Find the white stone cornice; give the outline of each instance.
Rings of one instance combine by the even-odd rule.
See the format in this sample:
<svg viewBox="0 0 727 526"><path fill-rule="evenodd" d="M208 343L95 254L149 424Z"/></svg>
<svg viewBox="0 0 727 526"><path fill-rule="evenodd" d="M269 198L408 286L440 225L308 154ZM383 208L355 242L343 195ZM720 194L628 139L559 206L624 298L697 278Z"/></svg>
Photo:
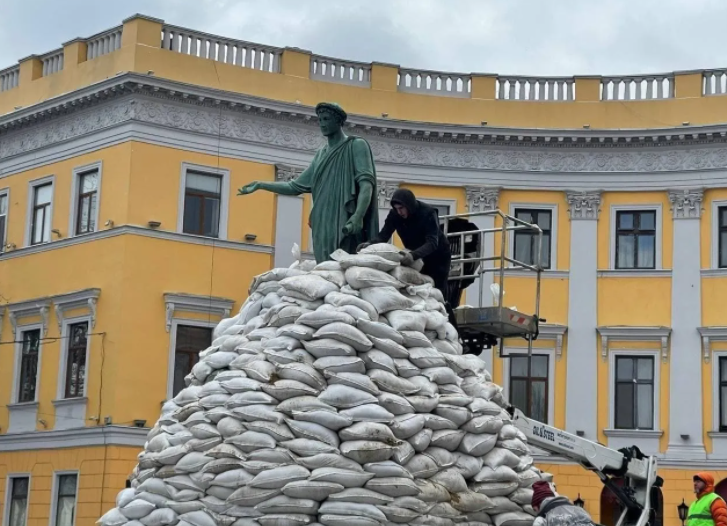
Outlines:
<svg viewBox="0 0 727 526"><path fill-rule="evenodd" d="M275 164L275 180L278 182L289 182L294 179L298 177L303 172L304 168L297 167L281 164Z"/></svg>
<svg viewBox="0 0 727 526"><path fill-rule="evenodd" d="M382 209L387 209L391 206L390 203L394 192L399 188L400 184L401 183L393 181L385 180L377 180L378 200L378 207Z"/></svg>
<svg viewBox="0 0 727 526"><path fill-rule="evenodd" d="M52 297L58 325L59 333L62 332L62 327L66 312L74 309L85 308L90 316L91 324L91 328L95 328L96 319L97 303L101 290L97 288L91 288Z"/></svg>
<svg viewBox="0 0 727 526"><path fill-rule="evenodd" d="M470 213L486 212L496 210L498 207L500 188L496 187L472 186L465 187L467 204L467 208Z"/></svg>
<svg viewBox="0 0 727 526"><path fill-rule="evenodd" d="M716 327L700 327L697 329L702 339L702 345L703 359L705 363L710 363L712 354L711 345L714 342L723 342L727 341L727 327Z"/></svg>
<svg viewBox="0 0 727 526"><path fill-rule="evenodd" d="M673 219L697 219L701 218L703 197L704 193L702 189L694 189L690 190L669 190L669 200L671 204L671 208Z"/></svg>
<svg viewBox="0 0 727 526"><path fill-rule="evenodd" d="M597 331L601 339L601 356L605 362L608 358L609 342L617 341L621 342L650 341L659 342L661 351L662 361L666 363L668 359L668 344L672 329L669 327L661 327L614 326L610 327L597 327Z"/></svg>
<svg viewBox="0 0 727 526"><path fill-rule="evenodd" d="M567 333L567 326L555 324L544 324L539 326L538 340L553 340L555 343L555 354L557 360L561 359L564 335Z"/></svg>
<svg viewBox="0 0 727 526"><path fill-rule="evenodd" d="M568 205L568 212L571 220L597 220L599 216L601 201L601 192L581 191L583 192L566 192L566 198Z"/></svg>
<svg viewBox="0 0 727 526"><path fill-rule="evenodd" d="M169 333L176 311L182 311L209 314L215 315L224 318L229 317L232 308L234 304L234 300L218 297L197 295L182 293L165 293L164 298L166 313L166 331Z"/></svg>
<svg viewBox="0 0 727 526"><path fill-rule="evenodd" d="M22 320L25 318L38 316L41 320L41 332L43 337L47 336L49 309L52 300L46 297L28 300L20 302L12 303L6 305L8 315L13 331L13 338L15 338L18 326L23 326Z"/></svg>

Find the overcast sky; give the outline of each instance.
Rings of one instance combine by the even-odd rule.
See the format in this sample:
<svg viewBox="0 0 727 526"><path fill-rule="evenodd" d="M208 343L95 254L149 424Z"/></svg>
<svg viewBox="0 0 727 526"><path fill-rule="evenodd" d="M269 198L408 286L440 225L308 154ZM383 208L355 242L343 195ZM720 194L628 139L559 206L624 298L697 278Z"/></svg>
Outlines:
<svg viewBox="0 0 727 526"><path fill-rule="evenodd" d="M653 73L676 70L727 67L726 25L727 21L727 0L123 0L118 2L98 0L0 0L0 69L11 65L24 56L46 52L77 36L86 37L120 23L122 19L138 12L163 19L169 23L228 37L279 46L299 47L324 55L355 60L393 63L408 67L450 71L532 75L619 74Z"/></svg>

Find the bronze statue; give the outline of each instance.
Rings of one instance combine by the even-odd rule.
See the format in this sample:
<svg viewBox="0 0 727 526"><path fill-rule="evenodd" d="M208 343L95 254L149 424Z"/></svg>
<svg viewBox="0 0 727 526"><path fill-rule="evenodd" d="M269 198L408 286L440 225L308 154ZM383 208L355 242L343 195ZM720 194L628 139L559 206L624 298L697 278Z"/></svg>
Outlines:
<svg viewBox="0 0 727 526"><path fill-rule="evenodd" d="M376 171L370 145L363 138L347 136L342 129L348 115L338 104L322 102L315 106L321 131L329 142L317 151L311 164L295 179L289 182L253 182L239 189L238 195L246 195L261 189L282 195L298 195L311 192L313 204L309 222L312 229L314 255L317 262L329 260L331 253L339 248L354 254L358 245L374 238L379 231L377 206L371 200L377 194Z"/></svg>

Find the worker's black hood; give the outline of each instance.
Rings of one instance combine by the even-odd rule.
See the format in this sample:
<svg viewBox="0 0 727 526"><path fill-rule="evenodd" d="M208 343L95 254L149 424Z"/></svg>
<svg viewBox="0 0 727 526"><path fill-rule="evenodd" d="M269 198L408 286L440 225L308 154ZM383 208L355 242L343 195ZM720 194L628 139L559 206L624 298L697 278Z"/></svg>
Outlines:
<svg viewBox="0 0 727 526"><path fill-rule="evenodd" d="M412 191L407 189L397 189L393 194L391 200L391 205L398 204L402 205L407 208L407 209L412 216L417 210L418 208L418 203L416 198Z"/></svg>

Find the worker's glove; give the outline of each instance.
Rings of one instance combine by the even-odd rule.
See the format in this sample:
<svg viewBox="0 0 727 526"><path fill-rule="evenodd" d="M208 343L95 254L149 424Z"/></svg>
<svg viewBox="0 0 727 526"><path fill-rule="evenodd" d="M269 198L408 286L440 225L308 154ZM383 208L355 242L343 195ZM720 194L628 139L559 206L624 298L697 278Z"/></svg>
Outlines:
<svg viewBox="0 0 727 526"><path fill-rule="evenodd" d="M402 257L401 263L402 265L411 267L414 263L414 258L411 253L402 251L400 254Z"/></svg>
<svg viewBox="0 0 727 526"><path fill-rule="evenodd" d="M366 242L359 244L356 248L356 252L358 253L372 244L368 242Z"/></svg>

